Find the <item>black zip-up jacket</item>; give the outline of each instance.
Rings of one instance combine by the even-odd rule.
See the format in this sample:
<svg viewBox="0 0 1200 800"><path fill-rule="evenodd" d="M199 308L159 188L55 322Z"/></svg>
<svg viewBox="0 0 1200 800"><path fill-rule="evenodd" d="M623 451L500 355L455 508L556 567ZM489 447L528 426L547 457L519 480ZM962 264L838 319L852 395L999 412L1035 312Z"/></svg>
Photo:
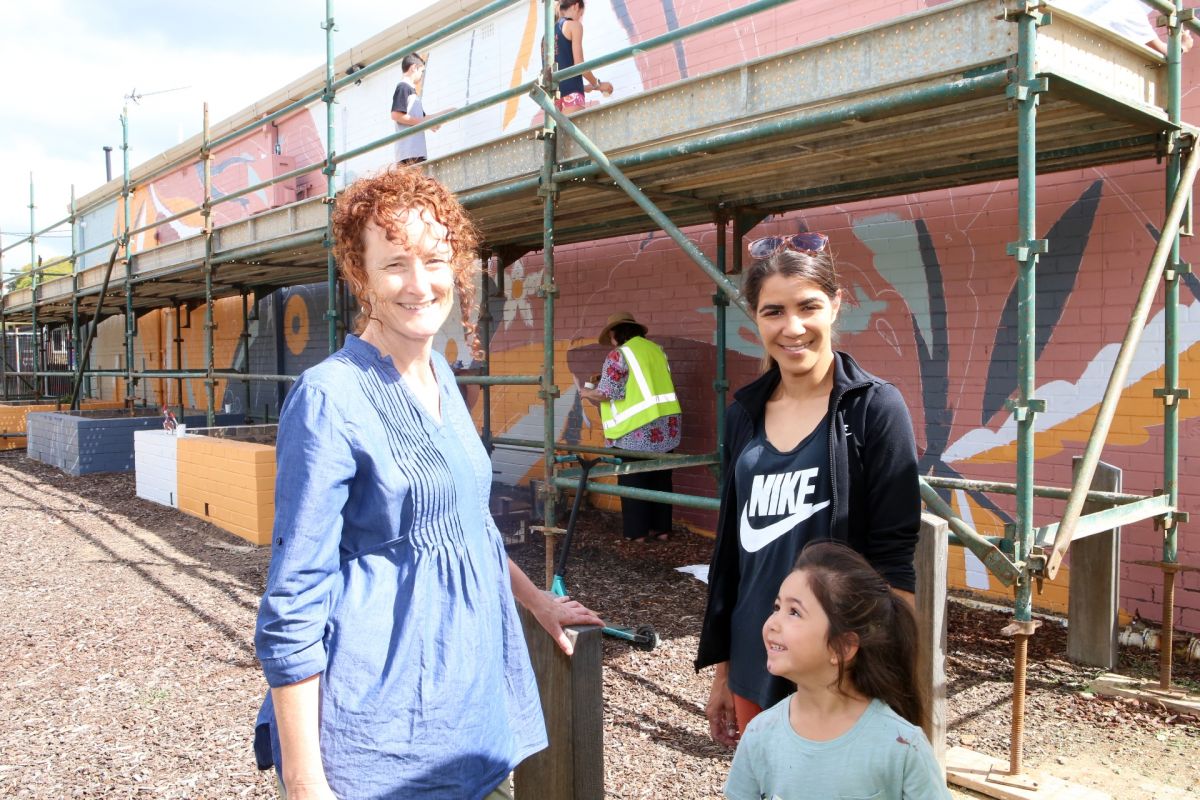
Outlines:
<svg viewBox="0 0 1200 800"><path fill-rule="evenodd" d="M894 588L910 592L915 590L913 559L919 529L921 508L915 439L905 400L895 387L862 369L847 353L834 352L834 382L829 405L829 447L832 485L831 514L832 538L846 543L864 556ZM736 392L726 412L726 446L722 461L724 481L715 546L709 572L709 595L695 664L696 670L729 660L731 617L739 595L739 555L738 516L733 468L764 414L766 404L781 379L777 366ZM775 595L779 586L762 586L753 589Z"/></svg>

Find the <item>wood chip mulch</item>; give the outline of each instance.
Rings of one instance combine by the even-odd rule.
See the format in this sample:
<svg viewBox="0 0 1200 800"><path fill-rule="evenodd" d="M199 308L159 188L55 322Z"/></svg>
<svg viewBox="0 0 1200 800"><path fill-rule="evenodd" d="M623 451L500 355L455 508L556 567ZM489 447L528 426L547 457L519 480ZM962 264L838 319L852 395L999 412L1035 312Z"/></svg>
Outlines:
<svg viewBox="0 0 1200 800"><path fill-rule="evenodd" d="M251 749L253 721L265 686L252 650L253 622L270 554L198 520L135 497L133 474L68 476L16 453L0 454L0 636L10 650L0 694L0 798L273 798L273 776L255 770ZM655 626L662 643L650 653L610 638L604 644L605 792L612 798L719 798L731 755L710 741L702 711L711 675L691 669L707 587L675 567L708 562L712 541L681 530L667 543L634 544L622 540L617 516L589 509L582 517L567 576L569 591L613 624ZM1097 671L1065 661L1065 631L1047 623L1031 641L1025 760L1028 766L1104 787L1121 798L1175 797L1142 785L1168 784L1187 798L1200 783L1200 719L1168 712L1150 702L1107 700L1085 692ZM1012 662L1011 642L998 634L1009 615L951 603L948 665L950 698L949 741L1007 759ZM544 550L539 536L509 550L536 582L544 576ZM1154 677L1153 654L1123 650L1124 673ZM1200 689L1200 665L1180 663L1175 672L1178 686Z"/></svg>

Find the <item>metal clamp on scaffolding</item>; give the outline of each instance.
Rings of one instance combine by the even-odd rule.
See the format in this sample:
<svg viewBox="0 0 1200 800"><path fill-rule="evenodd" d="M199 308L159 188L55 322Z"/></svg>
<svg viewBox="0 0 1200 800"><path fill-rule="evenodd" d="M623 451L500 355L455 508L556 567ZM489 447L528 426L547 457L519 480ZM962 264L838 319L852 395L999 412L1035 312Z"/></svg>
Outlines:
<svg viewBox="0 0 1200 800"><path fill-rule="evenodd" d="M1164 406L1174 406L1179 400L1190 399L1190 389L1181 387L1162 387L1153 389L1153 397L1162 398Z"/></svg>
<svg viewBox="0 0 1200 800"><path fill-rule="evenodd" d="M1182 275L1192 274L1192 267L1190 263L1186 262L1175 262L1164 269L1164 281L1173 282L1177 280Z"/></svg>
<svg viewBox="0 0 1200 800"><path fill-rule="evenodd" d="M1001 16L995 18L1010 22L1019 22L1022 17L1032 17L1036 26L1052 24L1052 17L1050 13L1041 11L1043 4L1040 0L1028 0L1024 2L1005 9Z"/></svg>
<svg viewBox="0 0 1200 800"><path fill-rule="evenodd" d="M1048 253L1049 249L1048 241L1044 239L1034 239L1013 242L1006 245L1006 254L1013 257L1019 261L1027 261L1032 257Z"/></svg>
<svg viewBox="0 0 1200 800"><path fill-rule="evenodd" d="M1031 100L1034 104L1038 104L1038 94L1049 92L1049 80L1043 76L1027 81L1020 82L1012 81L1006 88L1005 95L1014 102L1025 102Z"/></svg>
<svg viewBox="0 0 1200 800"><path fill-rule="evenodd" d="M1012 412L1014 419L1018 422L1032 421L1034 415L1040 413L1045 413L1047 407L1045 400L1033 398L1030 398L1022 404L1019 400L1010 399L1005 401L1005 407Z"/></svg>

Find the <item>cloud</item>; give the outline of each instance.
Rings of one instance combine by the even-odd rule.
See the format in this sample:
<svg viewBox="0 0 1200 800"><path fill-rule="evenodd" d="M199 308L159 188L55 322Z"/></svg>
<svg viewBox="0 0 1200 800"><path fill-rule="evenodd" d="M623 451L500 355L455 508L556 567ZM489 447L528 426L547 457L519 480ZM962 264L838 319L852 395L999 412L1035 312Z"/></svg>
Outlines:
<svg viewBox="0 0 1200 800"><path fill-rule="evenodd" d="M138 0L103 3L66 3L60 0L5 4L5 24L0 31L0 69L8 77L5 102L0 109L0 231L29 232L28 173L34 172L38 228L66 216L72 183L79 197L105 183L103 145L113 146L113 175L121 174L121 113L125 95L135 89L146 96L129 110L130 161L133 167L201 131L203 102L209 102L210 118L215 124L324 63L324 33L320 28L325 6L323 0L257 0L253 3L216 0L203 4L168 4ZM400 12L385 13L375 4L357 4L336 13L335 48L339 53L398 21ZM28 254L4 253L5 269L27 262ZM430 4L431 0L396 4L409 15ZM38 252L47 256L68 250L48 239ZM9 246L16 238L5 233L2 243ZM179 87L190 88L154 95L149 94Z"/></svg>

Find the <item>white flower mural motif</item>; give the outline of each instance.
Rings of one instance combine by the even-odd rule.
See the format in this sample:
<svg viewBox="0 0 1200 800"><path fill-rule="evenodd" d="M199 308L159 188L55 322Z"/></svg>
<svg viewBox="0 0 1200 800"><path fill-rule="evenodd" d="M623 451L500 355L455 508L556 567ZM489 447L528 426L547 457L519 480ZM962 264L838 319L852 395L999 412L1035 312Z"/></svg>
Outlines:
<svg viewBox="0 0 1200 800"><path fill-rule="evenodd" d="M504 330L509 329L518 316L527 328L533 326L533 317L529 297L536 294L536 287L542 282L543 270L527 273L522 260L518 259L507 269L508 289L503 312Z"/></svg>

